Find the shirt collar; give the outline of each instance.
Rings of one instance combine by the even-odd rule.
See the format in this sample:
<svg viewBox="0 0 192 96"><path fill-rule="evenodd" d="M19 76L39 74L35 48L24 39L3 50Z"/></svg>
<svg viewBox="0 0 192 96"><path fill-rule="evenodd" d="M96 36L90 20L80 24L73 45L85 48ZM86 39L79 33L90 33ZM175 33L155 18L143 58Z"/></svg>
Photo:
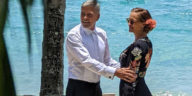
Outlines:
<svg viewBox="0 0 192 96"><path fill-rule="evenodd" d="M96 31L96 27L94 30L91 30L87 28L84 28L81 24L81 27L84 32L89 35L95 32Z"/></svg>

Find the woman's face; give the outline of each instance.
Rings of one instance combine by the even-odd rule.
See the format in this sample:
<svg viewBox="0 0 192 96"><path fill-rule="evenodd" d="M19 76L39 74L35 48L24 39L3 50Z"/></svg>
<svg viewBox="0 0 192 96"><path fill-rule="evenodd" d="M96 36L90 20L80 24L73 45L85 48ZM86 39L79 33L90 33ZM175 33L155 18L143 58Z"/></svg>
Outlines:
<svg viewBox="0 0 192 96"><path fill-rule="evenodd" d="M129 17L128 23L129 27L129 32L133 32L134 33L139 32L143 32L144 24L144 23L139 21L139 18L138 13L132 12L131 13Z"/></svg>

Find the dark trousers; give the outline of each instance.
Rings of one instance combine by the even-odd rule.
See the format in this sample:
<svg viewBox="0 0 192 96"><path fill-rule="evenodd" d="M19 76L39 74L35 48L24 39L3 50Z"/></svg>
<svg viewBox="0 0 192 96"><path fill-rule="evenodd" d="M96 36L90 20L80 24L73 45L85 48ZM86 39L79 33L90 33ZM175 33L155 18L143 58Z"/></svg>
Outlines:
<svg viewBox="0 0 192 96"><path fill-rule="evenodd" d="M71 79L69 79L66 91L66 96L102 96L102 92L100 87L100 83L99 82L97 83L91 83L84 81L77 80Z"/></svg>

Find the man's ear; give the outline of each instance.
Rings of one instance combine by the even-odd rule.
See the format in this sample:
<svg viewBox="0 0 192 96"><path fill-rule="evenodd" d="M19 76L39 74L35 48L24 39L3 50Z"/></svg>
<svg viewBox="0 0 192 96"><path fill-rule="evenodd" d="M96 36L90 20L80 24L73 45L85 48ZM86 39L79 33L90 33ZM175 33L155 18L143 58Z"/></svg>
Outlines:
<svg viewBox="0 0 192 96"><path fill-rule="evenodd" d="M100 16L100 14L98 14L97 18L97 22L99 20Z"/></svg>

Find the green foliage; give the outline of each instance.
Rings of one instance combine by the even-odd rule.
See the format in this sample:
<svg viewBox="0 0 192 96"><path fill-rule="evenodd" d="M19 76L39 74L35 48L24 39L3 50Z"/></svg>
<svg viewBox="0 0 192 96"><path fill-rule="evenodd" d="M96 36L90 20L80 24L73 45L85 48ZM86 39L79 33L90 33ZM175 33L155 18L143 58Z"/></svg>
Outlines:
<svg viewBox="0 0 192 96"><path fill-rule="evenodd" d="M9 61L6 48L5 42L3 37L3 33L6 20L8 7L8 0L2 0L2 2L0 2L4 4L1 4L0 8L0 96L16 96L15 88L14 86L12 74Z"/></svg>
<svg viewBox="0 0 192 96"><path fill-rule="evenodd" d="M31 44L32 44L31 40L32 42L31 37L30 22L29 21L28 12L29 6L30 8L33 3L33 0L20 0L20 4L22 9L23 14L26 27L26 31L28 31L26 33L27 37L27 41L28 47L27 45L28 49L29 57L30 57L31 54ZM31 58L30 58L29 59L29 63L30 71L32 71L31 68L33 63L32 62Z"/></svg>
<svg viewBox="0 0 192 96"><path fill-rule="evenodd" d="M0 96L16 96L15 88L14 86L14 82L11 69L10 65L7 51L4 38L3 35L4 30L5 26L5 24L8 12L7 9L8 11L8 2L10 1L6 0L0 0L1 4L0 2ZM30 54L31 44L30 28L27 12L27 6L32 4L33 0L20 0L20 1L22 8L25 19L26 24L27 28L27 34L29 47L28 49Z"/></svg>
<svg viewBox="0 0 192 96"><path fill-rule="evenodd" d="M27 10L28 6L31 6L33 4L33 0L20 0L21 8L22 6L23 15L25 20L25 24L27 28L27 33L26 31L27 35L28 39L27 37L28 45L28 52L30 55L31 51L31 37L30 33L31 29L30 31L30 25L28 17Z"/></svg>

